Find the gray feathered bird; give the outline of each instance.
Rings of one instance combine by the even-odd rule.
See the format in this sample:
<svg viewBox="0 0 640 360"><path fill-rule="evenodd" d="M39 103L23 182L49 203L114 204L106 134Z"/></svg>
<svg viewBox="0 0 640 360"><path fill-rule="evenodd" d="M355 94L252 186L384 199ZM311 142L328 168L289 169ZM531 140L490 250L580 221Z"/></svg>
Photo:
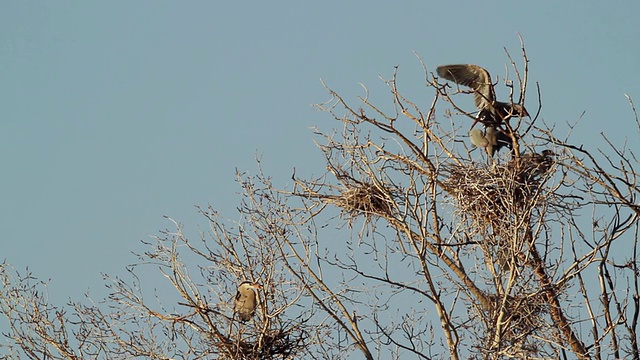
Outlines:
<svg viewBox="0 0 640 360"><path fill-rule="evenodd" d="M530 153L524 154L518 159L511 161L510 165L516 164L519 168L519 176L518 180L522 182L529 182L538 178L546 174L551 168L555 162L556 154L551 150L546 149L539 153Z"/></svg>
<svg viewBox="0 0 640 360"><path fill-rule="evenodd" d="M453 65L445 65L437 67L437 72L440 77L454 82L460 85L469 87L474 90L474 98L475 104L479 112L472 127L479 121L488 126L498 126L504 121L508 121L512 116L529 117L527 110L522 105L497 101L491 77L487 70L477 65L469 64L455 64Z"/></svg>
<svg viewBox="0 0 640 360"><path fill-rule="evenodd" d="M512 148L511 138L502 131L491 126L487 126L485 132L479 129L471 129L469 132L469 136L472 144L478 147L485 148L488 154L492 157L494 156L495 152L499 151L501 147L507 147Z"/></svg>
<svg viewBox="0 0 640 360"><path fill-rule="evenodd" d="M247 281L243 281L238 287L234 303L234 312L238 314L239 319L244 322L250 320L254 316L257 305L257 297L255 291L263 288L258 284Z"/></svg>

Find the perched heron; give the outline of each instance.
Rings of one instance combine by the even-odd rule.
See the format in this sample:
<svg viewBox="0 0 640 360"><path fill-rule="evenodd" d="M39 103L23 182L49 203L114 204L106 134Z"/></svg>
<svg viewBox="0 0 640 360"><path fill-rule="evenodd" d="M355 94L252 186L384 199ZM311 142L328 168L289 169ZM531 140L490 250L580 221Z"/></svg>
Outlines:
<svg viewBox="0 0 640 360"><path fill-rule="evenodd" d="M262 288L258 283L252 283L248 281L243 281L239 286L235 297L234 310L238 315L239 319L244 322L250 320L255 313L256 308L257 304L255 291Z"/></svg>
<svg viewBox="0 0 640 360"><path fill-rule="evenodd" d="M469 64L456 64L454 65L445 65L437 67L437 72L440 77L454 82L460 85L469 87L474 90L474 98L475 104L479 112L472 127L479 121L488 126L498 126L504 121L508 121L512 116L529 117L527 110L522 105L497 101L491 77L487 70L477 65Z"/></svg>
<svg viewBox="0 0 640 360"><path fill-rule="evenodd" d="M555 156L558 156L552 150L546 149L539 153L530 153L522 155L520 159L520 163L527 167L527 171L531 177L536 177L541 176L547 173L555 162Z"/></svg>
<svg viewBox="0 0 640 360"><path fill-rule="evenodd" d="M469 136L472 144L478 147L485 148L487 152L491 157L504 146L512 148L511 138L506 134L500 130L488 125L485 132L479 129L471 129L469 132Z"/></svg>

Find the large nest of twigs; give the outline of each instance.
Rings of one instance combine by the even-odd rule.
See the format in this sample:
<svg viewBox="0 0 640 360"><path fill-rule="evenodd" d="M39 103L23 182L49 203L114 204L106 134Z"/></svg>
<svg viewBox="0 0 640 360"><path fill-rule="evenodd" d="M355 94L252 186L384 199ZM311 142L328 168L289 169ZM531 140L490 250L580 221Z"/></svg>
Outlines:
<svg viewBox="0 0 640 360"><path fill-rule="evenodd" d="M374 215L381 216L385 216L392 213L392 201L389 195L377 186L370 184L363 183L344 189L340 196L331 198L331 202L342 208L349 216L353 218L363 214L368 217Z"/></svg>
<svg viewBox="0 0 640 360"><path fill-rule="evenodd" d="M510 221L513 215L520 211L529 211L538 204L541 185L553 164L553 153L545 151L541 154L528 154L513 159L504 165L478 166L474 164L450 165L444 168L448 176L444 183L458 204L458 209L461 213L470 214L474 218L483 222L495 225L506 220Z"/></svg>
<svg viewBox="0 0 640 360"><path fill-rule="evenodd" d="M302 331L294 334L291 331L280 330L262 335L255 341L249 341L248 339L228 338L224 338L217 343L217 347L224 351L221 352L229 355L234 359L285 359L290 358L298 353L306 347L305 340L307 336L306 332Z"/></svg>

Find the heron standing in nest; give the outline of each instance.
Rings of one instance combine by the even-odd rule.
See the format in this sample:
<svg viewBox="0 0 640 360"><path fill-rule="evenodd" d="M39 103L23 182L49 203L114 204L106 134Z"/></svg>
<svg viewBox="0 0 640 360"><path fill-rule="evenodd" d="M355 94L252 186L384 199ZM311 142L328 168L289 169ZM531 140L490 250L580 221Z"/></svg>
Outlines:
<svg viewBox="0 0 640 360"><path fill-rule="evenodd" d="M479 112L472 127L478 122L482 122L486 126L500 126L501 123L509 120L512 116L525 117L529 117L527 110L521 104L508 103L497 101L493 84L489 72L485 69L477 65L469 64L457 64L453 65L445 65L437 67L437 72L440 77L454 82L460 85L469 87L474 90L474 101Z"/></svg>
<svg viewBox="0 0 640 360"><path fill-rule="evenodd" d="M261 285L247 281L243 281L239 286L235 297L234 306L234 312L238 314L239 319L244 322L248 321L254 316L257 305L257 300L256 291L259 289L263 289Z"/></svg>
<svg viewBox="0 0 640 360"><path fill-rule="evenodd" d="M520 158L511 160L508 166L512 168L517 166L518 172L518 180L522 182L528 182L536 179L546 174L555 162L555 156L558 156L551 150L547 149L539 153L531 153L523 154Z"/></svg>
<svg viewBox="0 0 640 360"><path fill-rule="evenodd" d="M471 143L477 147L485 148L486 152L492 157L501 148L506 146L507 147L512 148L511 138L503 132L491 126L487 127L485 132L479 129L471 129L469 132Z"/></svg>

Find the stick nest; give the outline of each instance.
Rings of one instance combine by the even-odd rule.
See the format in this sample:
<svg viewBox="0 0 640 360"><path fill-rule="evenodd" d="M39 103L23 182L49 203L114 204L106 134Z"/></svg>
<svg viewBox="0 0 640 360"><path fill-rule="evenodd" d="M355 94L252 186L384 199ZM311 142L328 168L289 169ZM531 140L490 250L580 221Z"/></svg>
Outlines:
<svg viewBox="0 0 640 360"><path fill-rule="evenodd" d="M234 337L230 338L224 338L215 345L234 359L284 359L289 358L304 349L307 345L304 340L307 338L307 333L303 331L295 333L282 329L270 333L264 334L254 341Z"/></svg>
<svg viewBox="0 0 640 360"><path fill-rule="evenodd" d="M448 176L444 183L458 204L458 208L461 213L469 214L475 219L495 225L506 220L510 221L516 213L528 212L539 203L540 188L543 181L547 176L553 164L553 153L546 150L541 154L526 154L518 158L514 158L504 165L494 165L486 167L480 167L475 164L452 165L445 167L444 172Z"/></svg>
<svg viewBox="0 0 640 360"><path fill-rule="evenodd" d="M491 320L496 321L499 315L502 315L501 322L506 325L503 330L506 336L512 340L516 337L523 335L527 335L537 329L541 326L541 318L543 314L548 313L548 303L541 294L533 294L528 296L507 296L505 300L504 296L489 295L490 302L488 308L488 314Z"/></svg>
<svg viewBox="0 0 640 360"><path fill-rule="evenodd" d="M374 215L381 216L386 216L391 214L393 201L390 195L379 187L375 185L366 183L359 183L344 189L339 197L332 197L330 201L343 209L347 213L349 217L354 218L362 214L369 218Z"/></svg>
<svg viewBox="0 0 640 360"><path fill-rule="evenodd" d="M487 324L493 324L488 327L489 332L485 334L483 341L487 346L486 350L488 354L499 349L505 354L520 358L527 358L530 353L536 353L538 342L532 335L536 333L546 326L544 316L549 313L548 303L540 293L521 296L488 295L489 303L484 305ZM502 346L498 349L490 350L498 339ZM499 328L500 333L496 334Z"/></svg>

